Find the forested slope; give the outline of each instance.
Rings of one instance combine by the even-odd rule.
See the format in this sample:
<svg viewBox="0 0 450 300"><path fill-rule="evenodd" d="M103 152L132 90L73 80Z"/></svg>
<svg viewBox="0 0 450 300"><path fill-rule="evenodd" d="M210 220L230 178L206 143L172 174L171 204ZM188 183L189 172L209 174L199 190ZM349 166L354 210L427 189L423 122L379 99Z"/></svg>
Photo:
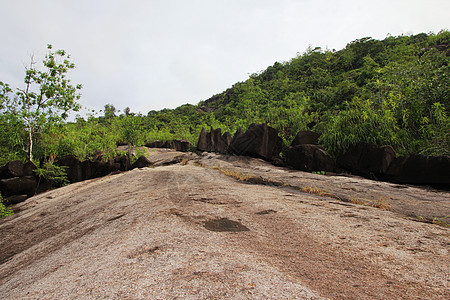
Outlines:
<svg viewBox="0 0 450 300"><path fill-rule="evenodd" d="M332 155L337 155L358 141L370 141L382 145L392 145L399 154L450 155L450 120L448 115L450 106L450 32L445 30L437 34L422 34L407 36L389 36L383 40L363 38L351 42L340 51L309 47L305 52L286 62L278 62L264 70L253 74L244 82L238 82L225 91L195 105L186 104L174 109L151 111L146 115L131 113L129 109L119 116L112 105L106 105L102 117L97 114L68 123L55 123L40 128L35 136L34 156L36 160L48 157L73 154L82 159L90 157L100 150L106 155L114 154L117 142L141 145L154 140L188 139L195 144L202 127L220 127L233 133L240 127L245 129L252 123L266 122L278 130L287 145L299 130L309 129L322 133L320 142ZM0 164L12 159L26 159L26 132L23 125L2 110L0 121Z"/></svg>

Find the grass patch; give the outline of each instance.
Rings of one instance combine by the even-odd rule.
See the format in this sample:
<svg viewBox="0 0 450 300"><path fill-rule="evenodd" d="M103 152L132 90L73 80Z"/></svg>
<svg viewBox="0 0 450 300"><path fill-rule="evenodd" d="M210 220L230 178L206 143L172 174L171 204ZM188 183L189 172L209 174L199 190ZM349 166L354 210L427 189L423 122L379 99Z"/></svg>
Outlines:
<svg viewBox="0 0 450 300"><path fill-rule="evenodd" d="M218 170L223 174L230 177L234 178L239 181L251 184L256 184L274 186L282 186L285 185L281 182L280 182L270 179L263 178L249 173L246 174L236 170L223 168L220 166L216 166L212 169Z"/></svg>
<svg viewBox="0 0 450 300"><path fill-rule="evenodd" d="M416 217L418 221L426 223L434 224L446 227L450 227L450 223L447 222L450 220L450 215L443 217L435 217L431 219L430 218L426 218L418 215Z"/></svg>
<svg viewBox="0 0 450 300"><path fill-rule="evenodd" d="M385 197L381 197L376 200L359 199L355 198L351 199L350 202L354 204L368 206L377 208L385 210L391 210L391 206L388 202L389 198Z"/></svg>
<svg viewBox="0 0 450 300"><path fill-rule="evenodd" d="M305 193L313 194L326 197L334 197L334 195L330 193L320 189L316 187L315 187L306 186L301 188L301 191Z"/></svg>
<svg viewBox="0 0 450 300"><path fill-rule="evenodd" d="M254 178L256 177L250 174L245 174L241 172L231 169L225 169L220 166L217 166L212 168L218 170L222 173L227 176L232 177L240 181L249 181L250 178Z"/></svg>
<svg viewBox="0 0 450 300"><path fill-rule="evenodd" d="M371 206L374 207L379 208L385 210L391 210L392 208L388 201L389 198L385 197L384 198L380 197L380 198L373 202L372 202Z"/></svg>

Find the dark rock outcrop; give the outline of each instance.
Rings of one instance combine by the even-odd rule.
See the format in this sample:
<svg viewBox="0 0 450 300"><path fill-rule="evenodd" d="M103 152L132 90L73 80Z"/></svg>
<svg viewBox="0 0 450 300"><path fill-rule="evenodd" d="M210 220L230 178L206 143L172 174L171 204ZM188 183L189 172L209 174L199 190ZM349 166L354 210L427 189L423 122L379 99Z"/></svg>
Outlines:
<svg viewBox="0 0 450 300"><path fill-rule="evenodd" d="M0 178L6 179L8 178L19 177L24 176L24 165L21 161L17 160L15 160L9 162L5 165L0 168Z"/></svg>
<svg viewBox="0 0 450 300"><path fill-rule="evenodd" d="M442 156L438 157L418 155L413 155L408 157L400 157L394 160L388 169L385 176L386 180L398 183L423 184L440 186L450 188L450 156Z"/></svg>
<svg viewBox="0 0 450 300"><path fill-rule="evenodd" d="M373 143L365 143L361 142L349 148L347 152L337 158L336 162L338 167L351 172L351 173L367 177L373 179L382 179L392 162L396 156L395 152L391 146L379 146Z"/></svg>
<svg viewBox="0 0 450 300"><path fill-rule="evenodd" d="M104 162L99 160L86 160L81 163L82 169L82 176L83 180L86 180L105 176L113 172L118 170L114 167L114 165L113 161Z"/></svg>
<svg viewBox="0 0 450 300"><path fill-rule="evenodd" d="M56 160L55 162L57 165L65 167L68 178L71 183L73 183L81 181L105 176L115 171L121 170L122 171L128 170L130 165L129 160L126 156L121 156L109 161L103 161L96 159L81 161L73 155L65 156Z"/></svg>
<svg viewBox="0 0 450 300"><path fill-rule="evenodd" d="M23 176L34 176L35 174L34 172L37 168L35 164L33 162L29 161L24 164L23 165Z"/></svg>
<svg viewBox="0 0 450 300"><path fill-rule="evenodd" d="M172 140L172 148L177 151L183 152L187 152L192 144L191 145L190 141L183 139L185 140Z"/></svg>
<svg viewBox="0 0 450 300"><path fill-rule="evenodd" d="M30 197L27 195L14 195L6 198L4 202L5 202L6 205L11 205L20 203L24 201Z"/></svg>
<svg viewBox="0 0 450 300"><path fill-rule="evenodd" d="M311 131L302 131L298 132L291 144L291 146L295 146L305 144L309 144L318 145L318 140L321 135L322 134Z"/></svg>
<svg viewBox="0 0 450 300"><path fill-rule="evenodd" d="M147 167L152 165L152 163L143 155L139 157L131 166L132 169L137 168L142 168Z"/></svg>
<svg viewBox="0 0 450 300"><path fill-rule="evenodd" d="M200 134L199 139L197 144L197 148L199 151L214 152L223 154L227 153L227 151L232 139L230 133L226 132L222 135L220 128L216 129L211 128L210 132L208 132L203 128Z"/></svg>
<svg viewBox="0 0 450 300"><path fill-rule="evenodd" d="M37 184L36 178L32 176L26 176L22 177L16 177L5 179L0 180L0 191L2 195L6 197L16 195L26 194L26 195L30 196L34 194L36 190Z"/></svg>
<svg viewBox="0 0 450 300"><path fill-rule="evenodd" d="M163 148L165 144L165 141L156 140L154 141L153 141L144 145L147 147L150 148Z"/></svg>
<svg viewBox="0 0 450 300"><path fill-rule="evenodd" d="M292 146L288 148L285 152L285 156L287 165L292 167L295 169L309 172L318 171L328 171L326 172L334 171L334 160L328 152L322 147L318 145L308 144L302 144L300 145Z"/></svg>
<svg viewBox="0 0 450 300"><path fill-rule="evenodd" d="M75 156L73 155L69 155L56 159L55 164L59 165L57 166L65 167L68 179L71 183L79 182L80 181L84 180L83 175L82 166L81 161Z"/></svg>
<svg viewBox="0 0 450 300"><path fill-rule="evenodd" d="M113 162L117 169L118 170L122 171L126 171L130 169L131 168L131 164L130 159L128 155L122 155L114 158Z"/></svg>
<svg viewBox="0 0 450 300"><path fill-rule="evenodd" d="M173 149L177 151L185 152L188 151L189 147L192 145L189 140L183 139L181 140L172 140L164 141L156 140L149 143L145 144L146 147L151 148L164 148Z"/></svg>
<svg viewBox="0 0 450 300"><path fill-rule="evenodd" d="M200 133L197 145L197 149L200 151L204 151L209 152L211 148L211 134L206 131L203 127Z"/></svg>
<svg viewBox="0 0 450 300"><path fill-rule="evenodd" d="M160 148L166 148L170 149L173 148L173 141L165 141L162 147Z"/></svg>
<svg viewBox="0 0 450 300"><path fill-rule="evenodd" d="M235 135L229 147L229 151L233 154L239 155L250 156L267 160L272 161L277 158L278 158L282 147L282 140L278 135L277 130L265 124L251 124L245 134L238 130Z"/></svg>

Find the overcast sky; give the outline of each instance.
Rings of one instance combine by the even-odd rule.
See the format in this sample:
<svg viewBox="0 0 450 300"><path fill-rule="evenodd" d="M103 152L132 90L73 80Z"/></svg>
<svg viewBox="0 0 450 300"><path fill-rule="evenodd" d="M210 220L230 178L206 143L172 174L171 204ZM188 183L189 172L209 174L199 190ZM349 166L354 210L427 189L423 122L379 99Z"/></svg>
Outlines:
<svg viewBox="0 0 450 300"><path fill-rule="evenodd" d="M6 82L15 87L23 86L24 68L29 62L32 54L39 62L47 52L46 45L51 44L57 49L64 49L70 54L77 68L69 74L73 83L83 83L81 104L91 109L100 110L109 102L122 111L127 105L133 112L146 112L166 108L174 108L185 103L195 104L227 89L237 82L246 80L250 74L263 70L277 61L287 61L306 50L308 45L338 50L344 48L349 41L368 36L383 40L389 34L393 35L438 32L442 29L450 29L450 1L446 0L340 0L146 0L0 0L0 25L2 29L0 51L0 81Z"/></svg>

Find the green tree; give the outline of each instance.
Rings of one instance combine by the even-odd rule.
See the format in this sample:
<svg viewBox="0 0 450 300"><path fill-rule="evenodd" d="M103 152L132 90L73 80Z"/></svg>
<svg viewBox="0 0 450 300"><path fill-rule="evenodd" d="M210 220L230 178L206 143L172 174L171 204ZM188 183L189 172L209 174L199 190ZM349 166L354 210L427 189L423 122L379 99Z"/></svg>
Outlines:
<svg viewBox="0 0 450 300"><path fill-rule="evenodd" d="M78 111L80 106L77 102L81 96L78 91L83 86L79 85L72 85L67 77L67 73L70 69L74 69L75 65L69 60L70 56L63 50L52 51L52 45L47 45L49 52L44 58L42 70L37 67L36 63L32 57L30 65L26 69L26 73L24 79L25 87L15 89L15 98L9 95L14 91L7 85L2 83L2 92L1 96L3 104L6 110L6 115L15 116L27 133L27 140L25 149L28 153L29 160L33 160L33 148L38 135L54 124L59 123L66 119L70 111Z"/></svg>
<svg viewBox="0 0 450 300"><path fill-rule="evenodd" d="M111 119L115 117L116 115L116 108L111 104L106 104L104 107L104 115L105 119Z"/></svg>

